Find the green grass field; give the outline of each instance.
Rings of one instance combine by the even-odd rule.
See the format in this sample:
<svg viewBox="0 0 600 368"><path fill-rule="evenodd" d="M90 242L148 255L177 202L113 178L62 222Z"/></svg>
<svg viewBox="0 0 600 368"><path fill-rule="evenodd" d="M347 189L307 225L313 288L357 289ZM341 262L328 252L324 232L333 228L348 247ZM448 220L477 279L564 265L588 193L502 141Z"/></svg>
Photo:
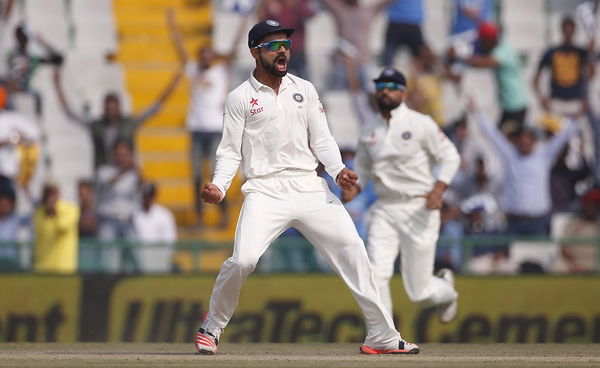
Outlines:
<svg viewBox="0 0 600 368"><path fill-rule="evenodd" d="M0 344L0 367L170 367L205 367L218 368L233 367L256 368L289 367L331 368L342 367L417 367L421 368L438 367L600 367L600 345L595 344L423 344L421 355L370 356L358 354L358 344L224 344L217 356L202 356L195 354L192 344L148 344L76 343L70 344L34 343Z"/></svg>

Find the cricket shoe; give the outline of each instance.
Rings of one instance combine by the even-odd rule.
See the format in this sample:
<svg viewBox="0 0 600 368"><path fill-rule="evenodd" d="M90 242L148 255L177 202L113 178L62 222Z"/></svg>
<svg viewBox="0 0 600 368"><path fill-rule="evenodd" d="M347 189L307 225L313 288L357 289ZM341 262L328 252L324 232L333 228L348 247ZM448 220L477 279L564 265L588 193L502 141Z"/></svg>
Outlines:
<svg viewBox="0 0 600 368"><path fill-rule="evenodd" d="M213 355L217 352L218 348L218 338L211 333L202 328L200 328L197 333L195 337L195 347L198 353L204 355Z"/></svg>
<svg viewBox="0 0 600 368"><path fill-rule="evenodd" d="M377 349L364 345L360 346L360 352L363 354L419 354L420 348L416 344L404 341L405 340L400 340L398 348L390 349Z"/></svg>
<svg viewBox="0 0 600 368"><path fill-rule="evenodd" d="M458 302L456 298L452 302L439 306L438 309L439 318L442 323L448 323L452 321L456 317L458 310ZM437 276L441 278L447 282L454 288L454 275L453 271L447 268L439 269Z"/></svg>

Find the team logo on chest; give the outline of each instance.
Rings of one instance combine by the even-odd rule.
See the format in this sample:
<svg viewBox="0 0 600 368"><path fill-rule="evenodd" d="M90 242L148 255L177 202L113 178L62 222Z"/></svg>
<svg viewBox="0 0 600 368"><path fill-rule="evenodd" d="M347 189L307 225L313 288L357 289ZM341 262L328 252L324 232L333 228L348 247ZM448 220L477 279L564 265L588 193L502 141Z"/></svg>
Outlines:
<svg viewBox="0 0 600 368"><path fill-rule="evenodd" d="M413 134L409 131L404 131L406 132L403 132L401 136L404 140L408 140L411 139L412 135Z"/></svg>
<svg viewBox="0 0 600 368"><path fill-rule="evenodd" d="M303 102L304 98L300 93L294 93L293 95L293 99L297 102L299 103Z"/></svg>
<svg viewBox="0 0 600 368"><path fill-rule="evenodd" d="M258 99L252 98L251 97L251 101L249 102L251 105L250 115L255 115L260 113L263 112L264 108L265 107L260 107L258 103ZM257 108L252 108L255 107Z"/></svg>

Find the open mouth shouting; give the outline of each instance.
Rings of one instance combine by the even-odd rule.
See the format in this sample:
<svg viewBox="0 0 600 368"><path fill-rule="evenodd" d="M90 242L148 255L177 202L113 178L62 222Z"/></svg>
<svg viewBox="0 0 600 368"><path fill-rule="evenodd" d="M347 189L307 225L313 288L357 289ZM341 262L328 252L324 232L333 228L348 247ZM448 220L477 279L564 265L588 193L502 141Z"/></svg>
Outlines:
<svg viewBox="0 0 600 368"><path fill-rule="evenodd" d="M287 67L288 61L285 55L279 55L274 61L274 65L276 70L280 73L286 73L287 71Z"/></svg>

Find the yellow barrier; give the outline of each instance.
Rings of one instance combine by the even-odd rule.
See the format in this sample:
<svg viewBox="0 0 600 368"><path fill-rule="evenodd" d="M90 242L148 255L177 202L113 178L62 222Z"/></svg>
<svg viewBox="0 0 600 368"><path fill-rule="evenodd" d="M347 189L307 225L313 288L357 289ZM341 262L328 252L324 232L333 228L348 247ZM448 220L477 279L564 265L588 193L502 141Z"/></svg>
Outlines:
<svg viewBox="0 0 600 368"><path fill-rule="evenodd" d="M5 341L43 341L178 342L191 341L203 312L207 310L214 276L147 276L115 279L110 277L48 277L32 275L1 275L0 280L0 340ZM600 342L600 297L596 291L599 277L568 277L536 276L537 277L457 278L457 288L460 293L459 315L455 321L447 325L439 323L435 310L420 310L406 299L399 277L394 278L392 285L397 325L404 338L419 342L475 342L479 343L508 342L534 343L545 342ZM242 291L239 305L233 318L222 337L223 342L361 342L364 336L363 318L353 298L341 280L333 275L251 275Z"/></svg>
<svg viewBox="0 0 600 368"><path fill-rule="evenodd" d="M41 277L34 275L1 275L0 280L0 341L33 341L56 342L73 342L78 340L81 284L80 278L69 276L53 276Z"/></svg>

